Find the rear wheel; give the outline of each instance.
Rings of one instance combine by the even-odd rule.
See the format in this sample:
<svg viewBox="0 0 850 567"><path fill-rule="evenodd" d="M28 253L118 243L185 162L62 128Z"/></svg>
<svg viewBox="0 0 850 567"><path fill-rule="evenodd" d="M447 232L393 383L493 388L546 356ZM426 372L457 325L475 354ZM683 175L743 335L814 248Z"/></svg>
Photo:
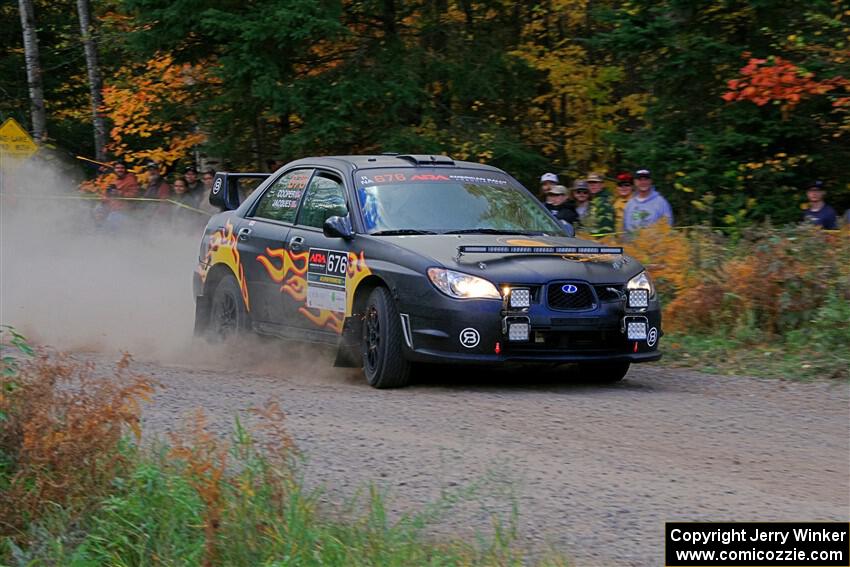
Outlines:
<svg viewBox="0 0 850 567"><path fill-rule="evenodd" d="M244 304L240 288L236 278L228 274L219 282L213 294L210 310L210 318L207 328L207 336L214 341L224 341L248 329L248 314Z"/></svg>
<svg viewBox="0 0 850 567"><path fill-rule="evenodd" d="M579 372L582 379L599 383L614 383L622 380L627 373L630 367L630 362L601 362L599 363L583 363L579 364Z"/></svg>
<svg viewBox="0 0 850 567"><path fill-rule="evenodd" d="M410 381L411 364L403 356L403 339L399 313L388 290L383 287L377 287L371 293L366 304L363 317L361 339L361 350L364 373L369 384L376 388L389 388L406 386Z"/></svg>

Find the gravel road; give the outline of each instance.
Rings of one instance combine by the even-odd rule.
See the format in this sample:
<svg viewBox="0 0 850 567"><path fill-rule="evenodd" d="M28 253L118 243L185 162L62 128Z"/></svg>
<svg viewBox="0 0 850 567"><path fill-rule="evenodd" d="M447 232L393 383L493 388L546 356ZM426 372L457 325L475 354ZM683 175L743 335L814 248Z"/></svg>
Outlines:
<svg viewBox="0 0 850 567"><path fill-rule="evenodd" d="M324 485L326 502L344 503L372 482L387 489L393 514L416 510L446 493L467 495L433 529L463 537L489 529L493 513L508 518L512 501L518 505L520 543L538 551L554 548L565 552L578 565L662 565L664 521L729 520L744 521L799 520L848 521L850 514L850 389L845 382L799 382L716 376L652 365L635 366L620 385L600 386L576 383L564 370L482 375L471 371L442 371L421 377L413 387L383 392L369 388L354 370L333 369L316 353L302 353L250 365L248 372L231 358L211 364L137 361L133 367L165 385L145 412L145 431L158 434L174 429L194 408L205 408L215 429L225 432L234 414L276 398L288 415L288 427L307 458L304 473L309 486Z"/></svg>

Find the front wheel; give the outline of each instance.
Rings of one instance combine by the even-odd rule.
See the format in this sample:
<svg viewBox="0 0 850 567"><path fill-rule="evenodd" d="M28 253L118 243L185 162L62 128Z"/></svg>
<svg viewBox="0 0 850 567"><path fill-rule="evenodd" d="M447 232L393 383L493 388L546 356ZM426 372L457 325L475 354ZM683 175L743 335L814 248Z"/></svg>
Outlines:
<svg viewBox="0 0 850 567"><path fill-rule="evenodd" d="M615 383L623 379L627 373L630 367L630 362L624 362L579 363L579 373L582 379L599 383Z"/></svg>
<svg viewBox="0 0 850 567"><path fill-rule="evenodd" d="M207 336L214 342L224 341L248 329L248 314L244 304L240 288L235 277L228 275L223 278L216 287L211 301L209 322L207 328Z"/></svg>
<svg viewBox="0 0 850 567"><path fill-rule="evenodd" d="M403 339L399 313L388 290L383 287L377 287L370 293L364 312L362 327L361 349L364 373L370 386L381 389L406 386L410 379L411 364L403 356Z"/></svg>

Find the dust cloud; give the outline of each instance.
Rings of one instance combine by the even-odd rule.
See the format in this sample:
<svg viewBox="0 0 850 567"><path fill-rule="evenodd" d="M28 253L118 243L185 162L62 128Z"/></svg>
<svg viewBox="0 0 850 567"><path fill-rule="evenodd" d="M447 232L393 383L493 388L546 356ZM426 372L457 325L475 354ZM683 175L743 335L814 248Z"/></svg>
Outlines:
<svg viewBox="0 0 850 567"><path fill-rule="evenodd" d="M172 205L155 203L137 203L129 213L132 220L108 230L96 227L95 216L98 200L80 200L74 171L59 163L25 163L10 171L7 165L0 180L0 323L12 326L38 344L64 351L97 352L116 356L125 351L142 360L217 369L236 369L267 373L286 367L288 373L329 374L331 355L309 345L282 345L274 341L244 340L239 343L214 346L193 337L194 305L191 276L198 260L201 237L207 217L172 219ZM329 362L316 369L316 350L323 352Z"/></svg>

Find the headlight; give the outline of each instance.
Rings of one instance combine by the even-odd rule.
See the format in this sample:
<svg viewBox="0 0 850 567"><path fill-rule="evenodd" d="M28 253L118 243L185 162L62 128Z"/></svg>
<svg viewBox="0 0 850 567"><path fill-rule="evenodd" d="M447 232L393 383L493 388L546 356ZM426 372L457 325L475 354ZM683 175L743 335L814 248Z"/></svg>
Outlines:
<svg viewBox="0 0 850 567"><path fill-rule="evenodd" d="M429 268L427 272L429 279L440 291L451 297L464 299L473 298L501 299L501 295L495 285L489 281L475 276L440 268Z"/></svg>
<svg viewBox="0 0 850 567"><path fill-rule="evenodd" d="M634 277L627 282L628 306L630 307L643 308L648 307L648 302L655 294L654 286L648 274L644 271Z"/></svg>

